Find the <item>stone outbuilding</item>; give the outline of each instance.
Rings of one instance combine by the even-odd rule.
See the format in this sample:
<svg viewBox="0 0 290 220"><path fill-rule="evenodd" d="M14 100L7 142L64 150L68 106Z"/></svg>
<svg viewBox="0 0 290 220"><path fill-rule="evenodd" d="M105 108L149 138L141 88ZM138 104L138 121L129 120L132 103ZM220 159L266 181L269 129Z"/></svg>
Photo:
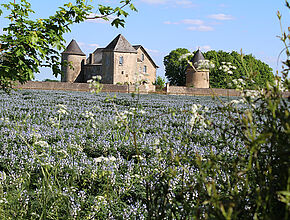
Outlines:
<svg viewBox="0 0 290 220"><path fill-rule="evenodd" d="M132 46L120 33L106 48L98 48L92 53L88 57L83 53L75 40L72 40L66 49L62 54L62 61L66 61L72 64L73 68L70 68L70 65L61 67L63 73L61 81L64 82L72 82L85 83L94 76L101 76L102 78L101 82L105 84L126 84L124 83L132 84L136 82L136 80L149 83L150 84L154 83L156 79L156 72L158 67L142 45Z"/></svg>
<svg viewBox="0 0 290 220"><path fill-rule="evenodd" d="M187 87L202 88L209 88L209 70L207 69L201 69L199 68L199 64L203 61L205 61L205 59L202 53L201 53L200 49L198 49L194 56L190 62L191 62L193 66L189 65L188 66L186 72L186 85Z"/></svg>

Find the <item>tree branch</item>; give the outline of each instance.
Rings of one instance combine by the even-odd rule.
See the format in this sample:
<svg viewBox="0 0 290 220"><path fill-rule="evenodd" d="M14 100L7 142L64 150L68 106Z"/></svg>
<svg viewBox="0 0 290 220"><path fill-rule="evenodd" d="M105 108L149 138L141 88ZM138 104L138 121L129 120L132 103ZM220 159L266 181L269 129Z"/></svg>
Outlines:
<svg viewBox="0 0 290 220"><path fill-rule="evenodd" d="M112 15L117 11L113 10L112 12L105 15L90 17L89 17L84 18L88 20L97 19L101 19L106 18L111 15ZM128 2L124 4L124 5L119 8L122 9L131 3L131 1Z"/></svg>

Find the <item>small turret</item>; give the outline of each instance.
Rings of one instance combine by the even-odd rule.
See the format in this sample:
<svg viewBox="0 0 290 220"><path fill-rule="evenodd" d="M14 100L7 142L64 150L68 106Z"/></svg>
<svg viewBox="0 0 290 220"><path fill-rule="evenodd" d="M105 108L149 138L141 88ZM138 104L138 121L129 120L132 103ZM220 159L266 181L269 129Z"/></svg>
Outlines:
<svg viewBox="0 0 290 220"><path fill-rule="evenodd" d="M187 87L202 88L209 88L209 70L207 69L199 69L200 62L205 61L205 59L203 55L200 50L201 49L198 49L194 56L190 61L194 67L194 68L190 65L188 65L186 72L186 85Z"/></svg>
<svg viewBox="0 0 290 220"><path fill-rule="evenodd" d="M86 55L84 54L75 40L72 40L63 53L62 51L62 62L66 61L68 64L67 66L65 65L62 66L62 74L61 81L64 82L69 82L73 83L81 72L82 68L83 63L84 64L86 57ZM74 68L71 68L71 64L72 66Z"/></svg>
<svg viewBox="0 0 290 220"><path fill-rule="evenodd" d="M201 61L205 60L204 56L203 55L200 50L201 49L198 49L191 61L193 65L197 67L198 63Z"/></svg>

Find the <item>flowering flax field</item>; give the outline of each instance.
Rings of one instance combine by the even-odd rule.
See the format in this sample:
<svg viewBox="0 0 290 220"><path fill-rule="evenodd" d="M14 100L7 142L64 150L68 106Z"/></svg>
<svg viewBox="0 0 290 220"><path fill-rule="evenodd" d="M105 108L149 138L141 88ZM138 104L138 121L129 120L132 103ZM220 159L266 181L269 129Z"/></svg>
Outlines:
<svg viewBox="0 0 290 220"><path fill-rule="evenodd" d="M219 98L153 95L107 94L103 93L95 94L80 92L48 91L18 91L8 95L1 91L0 96L0 219L7 219L218 219L233 219L243 217L253 217L258 208L255 204L256 183L250 184L244 171L249 164L243 162L248 161L251 155L246 156L248 149L243 139L238 135L240 131L233 122L240 121L239 112L249 108L244 101L228 97ZM220 110L222 107L231 109L233 113L228 115ZM250 106L255 109L255 105L251 102Z"/></svg>

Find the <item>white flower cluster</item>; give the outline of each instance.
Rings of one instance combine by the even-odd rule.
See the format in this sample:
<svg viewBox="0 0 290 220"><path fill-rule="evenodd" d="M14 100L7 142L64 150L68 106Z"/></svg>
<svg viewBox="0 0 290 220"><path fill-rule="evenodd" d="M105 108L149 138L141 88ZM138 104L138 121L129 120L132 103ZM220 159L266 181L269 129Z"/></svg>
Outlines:
<svg viewBox="0 0 290 220"><path fill-rule="evenodd" d="M92 112L86 111L84 112L86 113L82 113L82 117L83 116L88 119L95 120L94 115Z"/></svg>
<svg viewBox="0 0 290 220"><path fill-rule="evenodd" d="M45 141L38 141L34 143L34 144L44 148L48 148L49 146L49 144Z"/></svg>
<svg viewBox="0 0 290 220"><path fill-rule="evenodd" d="M236 70L237 69L234 65L233 66L231 62L221 62L222 64L219 68L219 70L221 70L226 73L232 75L233 73L232 69L233 70Z"/></svg>
<svg viewBox="0 0 290 220"><path fill-rule="evenodd" d="M102 78L100 75L96 75L98 76L92 76L92 79L88 80L87 83L89 83L89 88L91 89L91 93L99 94L98 93L102 91L103 86L100 82Z"/></svg>
<svg viewBox="0 0 290 220"><path fill-rule="evenodd" d="M203 113L208 111L209 110L206 106L204 107L199 104L198 105L194 104L193 103L192 109L190 113L192 114L191 117L189 124L190 126L190 133L191 133L193 128L195 125L199 125L201 128L202 129L207 127L206 121L204 115L203 117Z"/></svg>
<svg viewBox="0 0 290 220"><path fill-rule="evenodd" d="M2 117L1 119L0 117L0 122L6 123L6 124L10 123L10 121L8 117Z"/></svg>
<svg viewBox="0 0 290 220"><path fill-rule="evenodd" d="M216 66L215 65L212 61L206 60L200 60L198 63L194 63L194 65L197 69L198 70L207 70L212 69Z"/></svg>
<svg viewBox="0 0 290 220"><path fill-rule="evenodd" d="M53 117L54 118L49 118L49 120L52 126L54 127L58 127L59 126L59 122L57 118Z"/></svg>
<svg viewBox="0 0 290 220"><path fill-rule="evenodd" d="M188 58L189 56L193 56L195 54L191 53L187 53L182 55L181 55L179 59L180 60Z"/></svg>
<svg viewBox="0 0 290 220"><path fill-rule="evenodd" d="M112 162L116 161L116 158L113 156L105 157L101 156L97 158L94 158L94 162L96 163L107 162Z"/></svg>
<svg viewBox="0 0 290 220"><path fill-rule="evenodd" d="M80 114L85 118L89 120L89 124L90 122L92 126L94 129L97 127L97 121L94 114L92 112L86 111L85 112L85 113Z"/></svg>
<svg viewBox="0 0 290 220"><path fill-rule="evenodd" d="M136 72L133 78L135 87L135 91L137 92L138 91L140 86L143 84L144 84L146 89L148 89L149 79L146 77L150 75L148 73Z"/></svg>
<svg viewBox="0 0 290 220"><path fill-rule="evenodd" d="M226 104L229 105L236 105L244 103L244 99L241 99L237 100L233 100Z"/></svg>
<svg viewBox="0 0 290 220"><path fill-rule="evenodd" d="M275 86L282 92L288 91L288 88L285 87L283 83L279 80L275 79L277 80L274 80L274 86ZM270 88L272 88L271 86Z"/></svg>
<svg viewBox="0 0 290 220"><path fill-rule="evenodd" d="M237 89L241 89L242 90L246 84L244 80L240 78L238 79L233 79L231 84L230 82L229 84L228 82L228 86L232 87L233 86L234 85ZM232 83L234 84L232 85Z"/></svg>
<svg viewBox="0 0 290 220"><path fill-rule="evenodd" d="M120 113L117 113L116 117L115 118L114 124L119 125L119 126L125 124L123 123L127 124L128 123L128 119L133 116L136 115L143 115L147 113L142 109L138 110L137 108L130 108L129 111L126 110Z"/></svg>
<svg viewBox="0 0 290 220"><path fill-rule="evenodd" d="M62 104L58 104L57 107L59 108L57 112L58 114L63 115L68 115L67 108L67 106Z"/></svg>
<svg viewBox="0 0 290 220"><path fill-rule="evenodd" d="M241 95L244 95L246 97L251 97L251 99L257 98L261 95L260 94L258 91L252 90L245 90L245 93Z"/></svg>

